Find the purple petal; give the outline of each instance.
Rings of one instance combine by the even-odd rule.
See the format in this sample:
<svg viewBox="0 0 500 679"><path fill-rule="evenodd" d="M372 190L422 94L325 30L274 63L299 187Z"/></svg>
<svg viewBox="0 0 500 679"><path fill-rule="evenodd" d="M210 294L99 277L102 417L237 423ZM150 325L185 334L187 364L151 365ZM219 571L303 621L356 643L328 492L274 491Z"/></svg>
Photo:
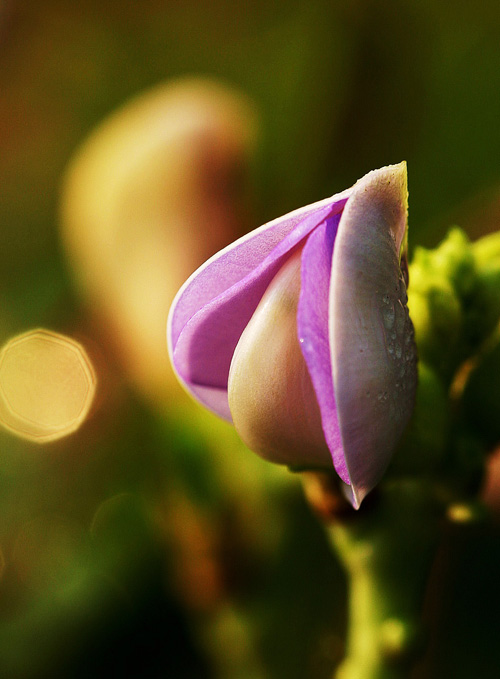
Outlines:
<svg viewBox="0 0 500 679"><path fill-rule="evenodd" d="M406 232L407 208L406 165L402 163L369 173L356 184L340 219L333 255L330 295L330 338L335 397L347 468L351 481L354 505L358 506L362 499L379 481L413 410L417 376L413 330L406 305L406 290L399 262L400 249Z"/></svg>
<svg viewBox="0 0 500 679"><path fill-rule="evenodd" d="M313 232L308 238L302 254L301 279L301 291L298 308L297 321L300 346L307 365L321 413L323 432L332 456L333 464L341 479L349 485L350 481L345 459L337 414L337 409L333 385L333 379L329 340L329 298L332 256L340 214L330 217Z"/></svg>
<svg viewBox="0 0 500 679"><path fill-rule="evenodd" d="M180 291L174 301L169 317L168 332L169 348L174 366L188 390L204 404L225 418L231 419L227 399L227 383L231 359L240 336L248 323L267 287L291 252L307 235L330 215L341 211L349 195L348 190L333 197L298 210L267 224L237 241L213 257L190 278Z"/></svg>
<svg viewBox="0 0 500 679"><path fill-rule="evenodd" d="M301 252L298 248L286 261L268 287L250 321L241 335L232 359L228 383L228 397L234 424L241 438L250 449L271 461L296 466L331 466L331 455L323 434L321 416L310 375L301 350L297 333L297 309L301 287Z"/></svg>

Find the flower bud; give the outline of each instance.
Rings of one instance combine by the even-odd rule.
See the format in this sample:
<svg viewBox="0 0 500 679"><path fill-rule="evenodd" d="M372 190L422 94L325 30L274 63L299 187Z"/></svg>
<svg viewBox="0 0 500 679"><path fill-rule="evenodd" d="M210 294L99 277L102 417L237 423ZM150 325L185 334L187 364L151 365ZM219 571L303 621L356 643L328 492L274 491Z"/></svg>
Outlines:
<svg viewBox="0 0 500 679"><path fill-rule="evenodd" d="M406 241L407 219L406 165L402 163L369 173L350 189L272 221L232 244L209 260L181 288L169 313L168 338L170 355L179 378L192 395L215 412L233 422L247 444L269 460L295 467L335 468L355 508L382 477L413 410L416 385L416 352L413 327L408 314L406 284L400 257Z"/></svg>
<svg viewBox="0 0 500 679"><path fill-rule="evenodd" d="M153 401L169 399L173 390L178 398L177 386L164 348L164 328L166 311L183 280L208 257L246 230L245 196L248 166L255 142L256 122L254 108L244 96L214 81L190 78L160 85L132 100L102 123L82 146L72 161L65 180L62 203L63 239L81 290L107 330L113 347L139 390Z"/></svg>
<svg viewBox="0 0 500 679"><path fill-rule="evenodd" d="M434 273L430 267L422 265L421 258L416 257L415 263L410 266L410 274L411 286L408 293L408 304L415 332L420 358L434 369L447 380L450 380L459 364L459 350L462 327L462 316L460 303L449 281L444 277Z"/></svg>

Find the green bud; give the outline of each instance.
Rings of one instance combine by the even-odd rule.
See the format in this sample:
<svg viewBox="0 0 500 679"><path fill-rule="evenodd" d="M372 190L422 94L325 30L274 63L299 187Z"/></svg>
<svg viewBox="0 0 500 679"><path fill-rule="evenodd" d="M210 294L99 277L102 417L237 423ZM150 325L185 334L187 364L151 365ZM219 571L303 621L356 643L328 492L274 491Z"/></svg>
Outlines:
<svg viewBox="0 0 500 679"><path fill-rule="evenodd" d="M416 340L420 359L427 363L433 368L448 382L459 364L459 349L462 327L462 315L460 303L450 283L443 277L424 270L414 269L412 264L410 268L410 286L408 292L408 307L415 330Z"/></svg>
<svg viewBox="0 0 500 679"><path fill-rule="evenodd" d="M409 306L421 358L434 368L449 383L463 362L474 356L490 335L500 318L500 235L487 236L472 245L463 231L456 227L451 229L444 241L434 250L417 249L410 270Z"/></svg>
<svg viewBox="0 0 500 679"><path fill-rule="evenodd" d="M481 267L495 260L500 260L500 231L482 237L475 242L472 246L473 254L477 265Z"/></svg>
<svg viewBox="0 0 500 679"><path fill-rule="evenodd" d="M445 238L435 250L416 249L413 264L414 274L418 280L422 277L426 278L430 274L441 280L446 280L451 286L460 300L469 295L474 286L475 280L475 260L468 237L459 227L453 227Z"/></svg>

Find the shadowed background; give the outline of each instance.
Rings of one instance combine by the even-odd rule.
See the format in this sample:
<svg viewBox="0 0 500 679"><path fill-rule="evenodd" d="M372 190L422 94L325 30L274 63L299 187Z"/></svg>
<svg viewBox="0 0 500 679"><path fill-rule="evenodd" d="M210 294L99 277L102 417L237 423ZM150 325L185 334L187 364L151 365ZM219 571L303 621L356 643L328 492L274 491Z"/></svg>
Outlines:
<svg viewBox="0 0 500 679"><path fill-rule="evenodd" d="M328 677L342 656L346 598L344 578L302 496L297 480L246 451L229 428L190 404L172 380L163 347L168 298L203 259L247 230L288 211L344 189L369 170L406 159L410 172L410 244L435 245L453 222L476 236L500 226L500 10L494 1L462 7L453 2L329 2L321 0L278 2L111 1L0 1L0 343L39 326L72 338L86 349L98 383L89 417L75 434L42 445L0 431L0 675L15 679L122 676L299 679ZM416 677L498 676L498 528L447 529L430 592L444 592L442 603L431 595L425 608L431 635L430 650ZM159 86L167 99L146 125L149 99L142 100L134 120L115 118L129 100ZM108 127L93 142L102 160L82 159L81 145L106 119ZM156 154L154 130L159 119L172 127ZM144 166L132 164L144 139ZM187 81L190 116L183 106Z"/></svg>

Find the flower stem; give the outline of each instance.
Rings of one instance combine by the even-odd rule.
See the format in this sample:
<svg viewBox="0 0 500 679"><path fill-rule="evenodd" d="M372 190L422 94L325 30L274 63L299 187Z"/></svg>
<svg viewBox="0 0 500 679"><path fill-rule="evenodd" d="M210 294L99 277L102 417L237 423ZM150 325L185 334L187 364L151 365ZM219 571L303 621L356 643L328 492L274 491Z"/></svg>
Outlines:
<svg viewBox="0 0 500 679"><path fill-rule="evenodd" d="M424 648L425 636L421 621L421 614L426 584L438 536L440 505L432 491L431 484L400 480L380 485L376 496L368 498L358 512L344 513L327 523L327 531L332 545L347 573L349 584L349 615L346 657L335 675L336 679L399 679L408 677L412 667Z"/></svg>

